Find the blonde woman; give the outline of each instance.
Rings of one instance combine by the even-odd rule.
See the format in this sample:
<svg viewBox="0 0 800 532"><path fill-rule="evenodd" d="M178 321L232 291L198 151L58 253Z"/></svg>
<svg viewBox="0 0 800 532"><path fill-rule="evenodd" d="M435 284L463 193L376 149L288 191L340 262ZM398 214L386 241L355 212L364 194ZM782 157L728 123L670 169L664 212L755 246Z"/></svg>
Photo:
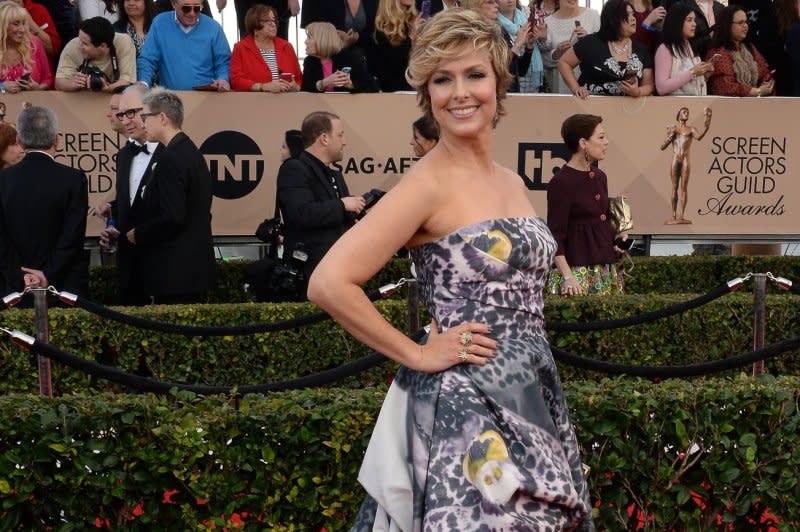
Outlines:
<svg viewBox="0 0 800 532"><path fill-rule="evenodd" d="M4 90L11 93L15 93L25 90L42 90L50 88L53 81L53 77L49 62L43 46L39 38L31 34L28 21L29 17L26 10L13 2L1 2L0 7L0 81Z"/></svg>
<svg viewBox="0 0 800 532"><path fill-rule="evenodd" d="M325 22L313 22L306 27L306 38L305 43L307 56L304 61L301 91L309 92L331 92L335 91L366 92L372 90L371 77L367 70L363 54L356 48L344 48L342 41L336 29L332 24Z"/></svg>
<svg viewBox="0 0 800 532"><path fill-rule="evenodd" d="M380 89L385 92L391 92L412 89L405 78L405 72L407 65L413 37L420 19L413 0L380 0L375 23L375 33L374 37L377 48L377 55L382 59L373 68L380 84Z"/></svg>
<svg viewBox="0 0 800 532"><path fill-rule="evenodd" d="M575 434L543 326L543 288L556 246L550 231L529 202L519 175L494 161L494 127L504 112L503 103L510 80L508 48L499 25L471 9L453 9L435 15L420 28L409 59L408 80L417 91L420 110L439 124L440 142L360 221L335 243L312 274L307 296L326 310L357 338L402 365L387 394L362 464L359 480L369 494L352 530L593 530L588 491ZM402 245L410 249L424 301L434 319L427 342L421 346L390 325L370 302L360 286L380 270Z"/></svg>

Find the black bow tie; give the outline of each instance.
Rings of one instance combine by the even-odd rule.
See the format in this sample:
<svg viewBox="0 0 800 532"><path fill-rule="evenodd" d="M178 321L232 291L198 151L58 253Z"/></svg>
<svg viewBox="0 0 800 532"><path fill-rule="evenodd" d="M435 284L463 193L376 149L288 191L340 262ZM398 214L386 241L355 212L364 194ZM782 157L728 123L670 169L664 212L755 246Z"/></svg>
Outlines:
<svg viewBox="0 0 800 532"><path fill-rule="evenodd" d="M128 143L128 147L134 156L139 155L137 154L142 153L149 154L150 153L148 149L146 144L139 144L135 142L129 141Z"/></svg>

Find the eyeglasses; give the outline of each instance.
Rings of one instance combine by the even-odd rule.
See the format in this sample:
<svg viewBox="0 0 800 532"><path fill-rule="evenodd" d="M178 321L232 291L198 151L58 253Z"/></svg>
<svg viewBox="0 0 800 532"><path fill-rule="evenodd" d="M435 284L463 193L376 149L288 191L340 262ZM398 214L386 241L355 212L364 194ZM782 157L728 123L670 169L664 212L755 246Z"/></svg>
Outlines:
<svg viewBox="0 0 800 532"><path fill-rule="evenodd" d="M748 20L742 20L740 21L733 21L732 24L741 26L750 24Z"/></svg>
<svg viewBox="0 0 800 532"><path fill-rule="evenodd" d="M202 9L202 6L198 5L183 5L185 6L181 6L181 10L184 14L188 14L192 12L196 14L200 13Z"/></svg>
<svg viewBox="0 0 800 532"><path fill-rule="evenodd" d="M260 21L260 23L262 26L263 27L265 25L269 25L273 26L277 25L277 21L273 19L265 19L267 20Z"/></svg>
<svg viewBox="0 0 800 532"><path fill-rule="evenodd" d="M147 118L161 114L160 112L156 112L146 113L142 112L141 114L140 112L140 117L144 122Z"/></svg>
<svg viewBox="0 0 800 532"><path fill-rule="evenodd" d="M134 108L123 111L118 112L114 115L118 120L122 120L124 117L129 119L133 119L138 112L142 111L143 108L139 107L140 108Z"/></svg>

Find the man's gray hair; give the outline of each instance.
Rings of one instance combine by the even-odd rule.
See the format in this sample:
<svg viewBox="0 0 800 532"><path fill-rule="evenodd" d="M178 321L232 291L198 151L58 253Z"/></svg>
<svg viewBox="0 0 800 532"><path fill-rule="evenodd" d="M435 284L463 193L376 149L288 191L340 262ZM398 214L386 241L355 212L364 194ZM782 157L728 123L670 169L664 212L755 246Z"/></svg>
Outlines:
<svg viewBox="0 0 800 532"><path fill-rule="evenodd" d="M18 116L17 125L18 137L23 148L28 149L40 149L45 150L50 148L55 145L57 137L58 127L57 119L53 110L46 107L32 106L22 110Z"/></svg>
<svg viewBox="0 0 800 532"><path fill-rule="evenodd" d="M161 88L155 88L148 92L143 99L143 105L149 107L151 113L164 113L167 119L176 127L181 129L184 117L183 104L179 96L174 92Z"/></svg>
<svg viewBox="0 0 800 532"><path fill-rule="evenodd" d="M144 97L150 90L146 85L136 83L138 84L132 84L126 87L122 92L122 94L134 93L138 95L142 100Z"/></svg>

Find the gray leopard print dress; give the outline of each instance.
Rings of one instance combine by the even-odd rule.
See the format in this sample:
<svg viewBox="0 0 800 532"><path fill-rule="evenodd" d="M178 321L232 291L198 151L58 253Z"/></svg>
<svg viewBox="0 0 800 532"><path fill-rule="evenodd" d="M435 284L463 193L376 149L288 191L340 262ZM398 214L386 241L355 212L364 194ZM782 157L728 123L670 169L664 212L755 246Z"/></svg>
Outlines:
<svg viewBox="0 0 800 532"><path fill-rule="evenodd" d="M461 364L434 375L401 368L387 393L358 477L368 494L354 525L353 531L525 531L594 530L588 493L577 442L569 417L556 369L543 329L543 290L557 246L543 219L531 218L493 219L463 227L444 237L411 249L424 301L443 331L467 321L485 323L492 328L491 336L498 341L497 357L484 366Z"/></svg>

